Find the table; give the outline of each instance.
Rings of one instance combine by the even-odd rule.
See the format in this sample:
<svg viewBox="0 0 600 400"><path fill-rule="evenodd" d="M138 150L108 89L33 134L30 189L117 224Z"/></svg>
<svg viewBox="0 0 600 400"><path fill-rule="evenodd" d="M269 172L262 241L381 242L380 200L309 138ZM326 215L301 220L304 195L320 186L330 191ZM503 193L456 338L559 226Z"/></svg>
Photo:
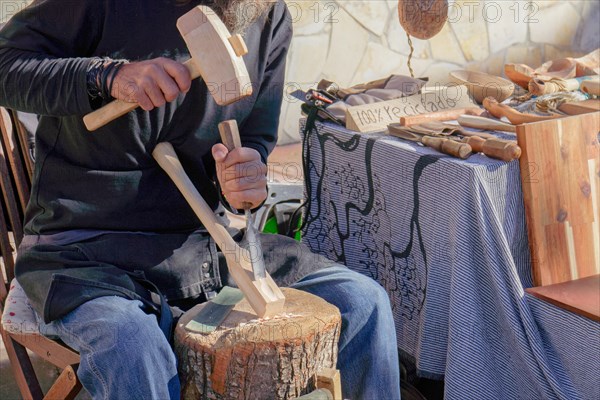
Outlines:
<svg viewBox="0 0 600 400"><path fill-rule="evenodd" d="M304 137L307 208L303 240L313 250L377 280L389 294L396 323L398 342L402 357L414 363L419 376L445 380L446 398L499 398L585 398L596 393L589 385L583 388L574 385L581 380L570 375L583 369L564 370L553 348L548 348L524 289L533 285L518 162L505 163L476 154L465 160L450 158L431 149L381 134L358 134L332 124L319 124ZM577 361L595 368L600 358L600 345L591 344L587 352L577 351ZM584 321L582 329L590 340L600 335L598 324ZM301 120L300 127L302 132L307 121Z"/></svg>

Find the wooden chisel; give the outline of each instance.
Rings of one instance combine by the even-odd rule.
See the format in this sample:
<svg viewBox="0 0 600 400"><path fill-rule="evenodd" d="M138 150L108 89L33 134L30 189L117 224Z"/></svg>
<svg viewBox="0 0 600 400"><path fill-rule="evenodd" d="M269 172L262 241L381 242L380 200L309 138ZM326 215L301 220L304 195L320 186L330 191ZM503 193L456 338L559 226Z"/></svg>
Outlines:
<svg viewBox="0 0 600 400"><path fill-rule="evenodd" d="M254 217L251 211L251 203L243 203L246 220L246 233L245 237L249 252L254 276L257 281L266 277L266 271L261 243L258 237L254 223ZM228 120L219 123L218 127L221 137L222 143L231 151L236 148L242 147L236 120Z"/></svg>
<svg viewBox="0 0 600 400"><path fill-rule="evenodd" d="M402 126L398 123L394 123L389 125L388 126L388 132L392 135L407 140L420 143L448 155L459 158L464 159L468 158L472 153L471 145L453 140L427 135Z"/></svg>

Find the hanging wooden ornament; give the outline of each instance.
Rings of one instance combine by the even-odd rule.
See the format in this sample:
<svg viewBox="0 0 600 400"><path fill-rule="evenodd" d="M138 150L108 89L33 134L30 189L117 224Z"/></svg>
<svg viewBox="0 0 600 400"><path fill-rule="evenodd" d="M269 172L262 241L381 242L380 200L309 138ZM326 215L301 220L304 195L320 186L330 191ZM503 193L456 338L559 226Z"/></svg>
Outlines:
<svg viewBox="0 0 600 400"><path fill-rule="evenodd" d="M448 17L448 0L399 0L398 5L398 9L399 21L401 25L409 35L424 40L429 39L441 31Z"/></svg>

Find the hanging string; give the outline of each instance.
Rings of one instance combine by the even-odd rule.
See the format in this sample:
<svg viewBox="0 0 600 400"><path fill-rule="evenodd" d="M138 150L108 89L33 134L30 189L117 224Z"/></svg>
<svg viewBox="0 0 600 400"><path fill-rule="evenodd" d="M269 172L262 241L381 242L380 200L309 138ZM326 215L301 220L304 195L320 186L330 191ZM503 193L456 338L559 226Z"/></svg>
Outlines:
<svg viewBox="0 0 600 400"><path fill-rule="evenodd" d="M407 31L406 35L407 34L408 43L410 48L410 53L408 59L407 64L411 77L414 78L414 72L411 65L411 62L414 51L414 49L410 34Z"/></svg>

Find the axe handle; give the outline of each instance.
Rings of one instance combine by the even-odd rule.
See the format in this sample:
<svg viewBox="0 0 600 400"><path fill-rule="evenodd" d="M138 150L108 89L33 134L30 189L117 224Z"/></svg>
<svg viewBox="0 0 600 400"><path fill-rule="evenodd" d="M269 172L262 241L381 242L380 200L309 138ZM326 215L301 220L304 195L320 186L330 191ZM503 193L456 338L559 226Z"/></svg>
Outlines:
<svg viewBox="0 0 600 400"><path fill-rule="evenodd" d="M140 105L137 103L126 102L119 100L115 100L102 107L84 116L83 120L86 127L89 131L94 131L104 126L110 122L136 109ZM192 79L199 78L201 74L197 64L192 58L182 64L187 67L190 72Z"/></svg>
<svg viewBox="0 0 600 400"><path fill-rule="evenodd" d="M154 158L175 184L189 204L194 212L215 241L221 248L230 251L239 247L223 225L219 224L212 210L197 190L189 178L182 166L171 144L167 142L162 142L157 145L152 153Z"/></svg>
<svg viewBox="0 0 600 400"><path fill-rule="evenodd" d="M448 139L430 136L423 136L420 141L427 146L433 148L438 151L443 153L449 155L462 159L466 159L470 156L472 152L472 148L468 144Z"/></svg>
<svg viewBox="0 0 600 400"><path fill-rule="evenodd" d="M489 157L501 160L508 162L517 159L521 156L521 148L514 142L497 139L487 139L476 136L466 137L462 141L470 145L474 152L480 152Z"/></svg>

